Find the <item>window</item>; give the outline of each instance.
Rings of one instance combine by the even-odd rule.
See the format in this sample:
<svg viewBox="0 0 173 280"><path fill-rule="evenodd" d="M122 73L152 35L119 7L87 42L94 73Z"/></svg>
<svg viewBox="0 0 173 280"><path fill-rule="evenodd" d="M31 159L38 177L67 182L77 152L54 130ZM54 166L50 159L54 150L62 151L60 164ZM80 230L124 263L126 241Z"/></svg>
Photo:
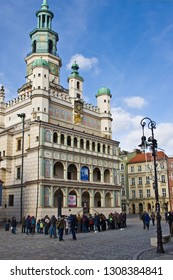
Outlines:
<svg viewBox="0 0 173 280"><path fill-rule="evenodd" d="M130 172L134 172L134 166L131 166L130 168Z"/></svg>
<svg viewBox="0 0 173 280"><path fill-rule="evenodd" d="M142 185L142 177L139 177L138 180L138 184L141 185Z"/></svg>
<svg viewBox="0 0 173 280"><path fill-rule="evenodd" d="M151 197L150 196L150 189L145 190L147 191L147 198Z"/></svg>
<svg viewBox="0 0 173 280"><path fill-rule="evenodd" d="M55 131L53 135L53 142L56 143L58 142L58 135Z"/></svg>
<svg viewBox="0 0 173 280"><path fill-rule="evenodd" d="M106 100L104 100L104 103L106 103Z"/></svg>
<svg viewBox="0 0 173 280"><path fill-rule="evenodd" d="M21 139L17 139L17 151L20 151L22 148L22 140Z"/></svg>
<svg viewBox="0 0 173 280"><path fill-rule="evenodd" d="M166 183L165 176L166 175L161 175L161 181L162 183Z"/></svg>
<svg viewBox="0 0 173 280"><path fill-rule="evenodd" d="M3 152L3 157L5 157L5 149Z"/></svg>
<svg viewBox="0 0 173 280"><path fill-rule="evenodd" d="M77 82L77 89L80 89L80 82Z"/></svg>
<svg viewBox="0 0 173 280"><path fill-rule="evenodd" d="M122 196L125 196L126 194L124 186L122 189Z"/></svg>
<svg viewBox="0 0 173 280"><path fill-rule="evenodd" d="M132 198L136 198L136 194L135 190L132 190Z"/></svg>
<svg viewBox="0 0 173 280"><path fill-rule="evenodd" d="M166 197L166 189L164 188L162 188L162 196Z"/></svg>
<svg viewBox="0 0 173 280"><path fill-rule="evenodd" d="M9 195L8 205L10 206L14 206L14 195Z"/></svg>
<svg viewBox="0 0 173 280"><path fill-rule="evenodd" d="M17 167L17 171L16 178L19 179L21 178L21 167Z"/></svg>
<svg viewBox="0 0 173 280"><path fill-rule="evenodd" d="M131 185L134 186L135 184L135 178L131 178Z"/></svg>
<svg viewBox="0 0 173 280"><path fill-rule="evenodd" d="M78 92L77 94L77 98L79 98L80 100L81 96Z"/></svg>
<svg viewBox="0 0 173 280"><path fill-rule="evenodd" d="M150 184L150 179L148 175L146 178L146 184Z"/></svg>
<svg viewBox="0 0 173 280"><path fill-rule="evenodd" d="M138 166L138 171L142 171L142 167L140 166Z"/></svg>
<svg viewBox="0 0 173 280"><path fill-rule="evenodd" d="M51 132L49 130L45 130L45 141L50 142L51 140Z"/></svg>
<svg viewBox="0 0 173 280"><path fill-rule="evenodd" d="M124 169L124 164L123 165L122 163L120 168L122 172Z"/></svg>
<svg viewBox="0 0 173 280"><path fill-rule="evenodd" d="M121 175L121 184L124 185L125 181L125 176L123 175Z"/></svg>
<svg viewBox="0 0 173 280"><path fill-rule="evenodd" d="M139 198L143 198L143 190L139 190Z"/></svg>

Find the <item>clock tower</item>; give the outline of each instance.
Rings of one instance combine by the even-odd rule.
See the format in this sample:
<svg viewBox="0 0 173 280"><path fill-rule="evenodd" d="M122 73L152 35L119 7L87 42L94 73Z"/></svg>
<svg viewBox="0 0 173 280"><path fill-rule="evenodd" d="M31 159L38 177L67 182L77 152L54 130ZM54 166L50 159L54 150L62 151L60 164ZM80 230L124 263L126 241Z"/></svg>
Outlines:
<svg viewBox="0 0 173 280"><path fill-rule="evenodd" d="M33 64L37 64L34 61L38 59L43 59L47 62L50 74L49 77L50 82L52 82L56 84L60 84L60 69L62 65L61 58L58 56L57 51L57 43L59 39L58 33L52 30L52 20L54 16L53 12L49 10L48 0L43 0L43 2L41 6L41 9L36 12L37 20L37 26L31 33L30 31L31 45L31 51L27 56L25 59L27 66L27 72L26 76L27 82L32 81L33 79Z"/></svg>

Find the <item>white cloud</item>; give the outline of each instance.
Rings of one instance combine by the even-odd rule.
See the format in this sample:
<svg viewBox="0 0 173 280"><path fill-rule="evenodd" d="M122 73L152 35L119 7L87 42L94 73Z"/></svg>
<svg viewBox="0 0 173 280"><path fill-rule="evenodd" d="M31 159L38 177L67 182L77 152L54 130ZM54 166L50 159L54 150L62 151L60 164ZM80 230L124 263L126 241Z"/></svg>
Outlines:
<svg viewBox="0 0 173 280"><path fill-rule="evenodd" d="M127 97L123 99L124 103L129 107L134 108L141 108L147 105L148 104L146 100L143 98L139 96L134 96L130 97Z"/></svg>
<svg viewBox="0 0 173 280"><path fill-rule="evenodd" d="M80 69L87 71L88 70L92 70L90 69L95 68L96 72L98 72L97 66L98 64L98 59L95 57L88 58L83 56L82 54L75 54L70 60L70 61L67 65L67 70L71 69L72 64L76 61L77 64L79 65Z"/></svg>
<svg viewBox="0 0 173 280"><path fill-rule="evenodd" d="M114 139L120 142L120 146L122 150L132 151L135 149L139 149L138 145L140 144L141 140L142 132L142 128L140 124L141 120L144 116L137 115L133 115L126 111L120 107L116 108L112 109L113 124L112 122L113 139ZM170 123L159 123L161 124L156 123L156 129L154 129L154 136L158 143L158 150L160 149L159 148L164 150L167 155L173 155L173 123L169 122ZM147 139L151 134L151 130L149 130L147 125L144 132Z"/></svg>

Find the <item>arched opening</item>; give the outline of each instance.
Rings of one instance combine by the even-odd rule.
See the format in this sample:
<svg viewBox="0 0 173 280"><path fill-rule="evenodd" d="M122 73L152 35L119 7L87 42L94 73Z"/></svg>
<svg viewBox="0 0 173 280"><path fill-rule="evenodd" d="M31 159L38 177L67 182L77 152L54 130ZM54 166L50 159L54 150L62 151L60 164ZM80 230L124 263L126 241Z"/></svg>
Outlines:
<svg viewBox="0 0 173 280"><path fill-rule="evenodd" d="M90 141L88 139L86 142L86 150L89 150L90 148Z"/></svg>
<svg viewBox="0 0 173 280"><path fill-rule="evenodd" d="M64 134L61 134L61 141L60 139L62 145L63 143L64 145L64 141L65 139Z"/></svg>
<svg viewBox="0 0 173 280"><path fill-rule="evenodd" d="M101 207L101 196L100 192L96 192L94 196L94 207L98 207L97 208Z"/></svg>
<svg viewBox="0 0 173 280"><path fill-rule="evenodd" d="M48 45L48 51L49 53L53 53L53 44L52 40L49 40Z"/></svg>
<svg viewBox="0 0 173 280"><path fill-rule="evenodd" d="M70 146L71 146L71 136L68 136L67 139L67 145Z"/></svg>
<svg viewBox="0 0 173 280"><path fill-rule="evenodd" d="M84 140L82 139L80 139L80 148L83 149L84 149Z"/></svg>
<svg viewBox="0 0 173 280"><path fill-rule="evenodd" d="M92 151L95 151L95 142L92 142Z"/></svg>
<svg viewBox="0 0 173 280"><path fill-rule="evenodd" d="M83 191L82 197L82 201L83 213L85 214L89 213L90 203L90 196L88 192L86 190L84 193Z"/></svg>
<svg viewBox="0 0 173 280"><path fill-rule="evenodd" d="M83 166L81 169L81 175L80 173L81 177L81 181L89 181L89 168L87 166Z"/></svg>
<svg viewBox="0 0 173 280"><path fill-rule="evenodd" d="M60 162L56 162L54 165L54 174L53 175L59 179L64 179L64 167L62 163Z"/></svg>
<svg viewBox="0 0 173 280"><path fill-rule="evenodd" d="M68 207L77 207L77 196L76 191L73 190L69 192L68 199Z"/></svg>
<svg viewBox="0 0 173 280"><path fill-rule="evenodd" d="M101 182L101 173L99 168L95 168L93 171L93 181L96 182Z"/></svg>
<svg viewBox="0 0 173 280"><path fill-rule="evenodd" d="M104 155L105 153L106 148L105 150L105 144L103 144L103 151Z"/></svg>
<svg viewBox="0 0 173 280"><path fill-rule="evenodd" d="M143 204L141 203L139 203L139 213L142 213L143 211Z"/></svg>
<svg viewBox="0 0 173 280"><path fill-rule="evenodd" d="M97 152L100 152L100 143L98 143L97 146Z"/></svg>
<svg viewBox="0 0 173 280"><path fill-rule="evenodd" d="M109 193L106 193L105 200L105 206L108 208L112 207L111 206L111 193L107 192Z"/></svg>
<svg viewBox="0 0 173 280"><path fill-rule="evenodd" d="M77 169L75 165L74 164L70 164L68 167L67 174L67 179L70 180L77 180Z"/></svg>
<svg viewBox="0 0 173 280"><path fill-rule="evenodd" d="M78 144L77 138L78 137L74 137L74 147L77 147L77 142Z"/></svg>
<svg viewBox="0 0 173 280"><path fill-rule="evenodd" d="M35 53L36 53L36 40L34 40L32 46L32 52Z"/></svg>
<svg viewBox="0 0 173 280"><path fill-rule="evenodd" d="M57 132L54 132L53 137L53 142L56 143L58 142L58 136Z"/></svg>
<svg viewBox="0 0 173 280"><path fill-rule="evenodd" d="M110 146L108 146L107 149L108 155L110 155Z"/></svg>
<svg viewBox="0 0 173 280"><path fill-rule="evenodd" d="M81 82L77 81L77 89L80 89L80 83Z"/></svg>
<svg viewBox="0 0 173 280"><path fill-rule="evenodd" d="M110 183L110 170L108 169L107 168L104 172L104 183Z"/></svg>

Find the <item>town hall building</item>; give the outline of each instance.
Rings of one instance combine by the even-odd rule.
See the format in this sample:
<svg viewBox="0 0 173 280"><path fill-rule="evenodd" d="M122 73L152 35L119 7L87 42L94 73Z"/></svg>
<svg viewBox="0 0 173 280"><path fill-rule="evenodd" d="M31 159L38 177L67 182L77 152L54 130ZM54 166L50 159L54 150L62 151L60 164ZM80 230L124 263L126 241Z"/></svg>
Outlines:
<svg viewBox="0 0 173 280"><path fill-rule="evenodd" d="M46 215L70 214L99 213L121 212L121 187L118 176L119 160L119 142L112 139L111 91L105 87L101 87L96 94L97 107L85 102L83 98L83 87L84 79L80 76L78 63L74 61L67 79L68 85L67 89L60 85L60 70L63 62L57 53L58 33L52 30L52 22L54 15L50 10L47 0L43 0L40 10L36 11L37 27L30 33L31 45L31 52L25 57L26 67L26 83L19 88L15 99L5 102L5 87L0 87L0 184L0 220L7 219L15 215L18 221L24 216L29 214L40 218Z"/></svg>

